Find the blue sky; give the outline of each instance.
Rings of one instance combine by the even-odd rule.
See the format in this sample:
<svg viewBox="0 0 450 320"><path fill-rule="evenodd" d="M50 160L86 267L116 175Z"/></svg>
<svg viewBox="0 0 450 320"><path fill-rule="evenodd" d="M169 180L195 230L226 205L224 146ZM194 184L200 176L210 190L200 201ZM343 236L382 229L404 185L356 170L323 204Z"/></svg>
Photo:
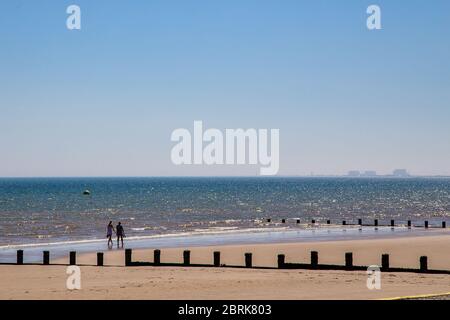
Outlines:
<svg viewBox="0 0 450 320"><path fill-rule="evenodd" d="M414 174L450 174L450 1L363 1L233 0L71 1L16 1L2 1L0 11L0 176L122 176L201 175L257 175L260 166L174 166L170 160L171 132L180 127L192 129L194 120L202 120L206 128L280 128L280 175L343 174L352 169L371 170L386 174L396 168L406 168ZM66 27L66 8L71 4L80 5L82 13L82 30L70 32ZM382 30L370 31L366 28L366 7L377 3L382 9Z"/></svg>

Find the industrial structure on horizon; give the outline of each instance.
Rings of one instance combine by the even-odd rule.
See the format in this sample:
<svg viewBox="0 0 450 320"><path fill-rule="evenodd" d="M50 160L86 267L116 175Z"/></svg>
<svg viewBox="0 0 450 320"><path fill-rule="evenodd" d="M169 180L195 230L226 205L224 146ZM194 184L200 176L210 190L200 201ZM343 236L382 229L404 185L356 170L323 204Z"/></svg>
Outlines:
<svg viewBox="0 0 450 320"><path fill-rule="evenodd" d="M402 178L411 177L411 176L406 169L396 169L391 173L393 174L383 175L378 175L376 171L368 170L364 171L354 170L349 171L347 175L349 177L378 177L376 176L385 177L395 177Z"/></svg>

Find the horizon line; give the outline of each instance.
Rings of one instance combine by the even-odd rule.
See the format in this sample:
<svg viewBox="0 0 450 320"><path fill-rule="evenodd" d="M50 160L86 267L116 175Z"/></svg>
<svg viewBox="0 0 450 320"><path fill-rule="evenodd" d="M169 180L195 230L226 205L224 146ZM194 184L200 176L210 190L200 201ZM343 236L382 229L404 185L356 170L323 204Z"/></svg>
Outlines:
<svg viewBox="0 0 450 320"><path fill-rule="evenodd" d="M53 179L76 178L84 178L82 179L91 178L264 178L334 178L351 178L355 179L386 178L406 179L411 178L450 178L450 175L419 175L397 176L391 174L370 176L357 176L324 174L324 175L317 174L313 175L275 175L271 176L251 175L185 175L187 176L179 175L160 175L144 176L122 175L114 176L116 175L100 176L0 176L0 179L38 179L42 178Z"/></svg>

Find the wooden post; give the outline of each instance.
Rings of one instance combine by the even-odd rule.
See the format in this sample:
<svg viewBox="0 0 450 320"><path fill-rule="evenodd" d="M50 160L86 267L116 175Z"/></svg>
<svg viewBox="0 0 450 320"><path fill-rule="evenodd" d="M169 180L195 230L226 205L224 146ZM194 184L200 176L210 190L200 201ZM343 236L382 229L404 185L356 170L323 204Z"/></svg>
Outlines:
<svg viewBox="0 0 450 320"><path fill-rule="evenodd" d="M284 219L282 219L282 223L285 223L287 221Z"/></svg>
<svg viewBox="0 0 450 320"><path fill-rule="evenodd" d="M393 220L391 220L391 227L394 227L395 225L395 221Z"/></svg>
<svg viewBox="0 0 450 320"><path fill-rule="evenodd" d="M23 265L23 250L17 250L17 265Z"/></svg>
<svg viewBox="0 0 450 320"><path fill-rule="evenodd" d="M157 266L158 265L160 265L161 261L160 259L161 255L161 251L159 249L155 249L154 251L153 264Z"/></svg>
<svg viewBox="0 0 450 320"><path fill-rule="evenodd" d="M131 266L132 264L132 249L125 249L125 266Z"/></svg>
<svg viewBox="0 0 450 320"><path fill-rule="evenodd" d="M446 228L446 223L444 220L442 223L442 228Z"/></svg>
<svg viewBox="0 0 450 320"><path fill-rule="evenodd" d="M358 225L362 225L362 219L358 219Z"/></svg>
<svg viewBox="0 0 450 320"><path fill-rule="evenodd" d="M220 259L221 261L220 255L220 251L215 251L213 254L213 258L214 266L216 267L220 267Z"/></svg>
<svg viewBox="0 0 450 320"><path fill-rule="evenodd" d="M43 265L49 265L50 263L50 252L48 251L43 251Z"/></svg>
<svg viewBox="0 0 450 320"><path fill-rule="evenodd" d="M382 269L384 270L388 270L390 266L388 265L390 265L389 260L389 254L382 254Z"/></svg>
<svg viewBox="0 0 450 320"><path fill-rule="evenodd" d="M248 268L252 268L252 253L245 253L245 266Z"/></svg>
<svg viewBox="0 0 450 320"><path fill-rule="evenodd" d="M317 268L318 266L318 252L316 251L311 251L311 267L313 268Z"/></svg>
<svg viewBox="0 0 450 320"><path fill-rule="evenodd" d="M103 252L97 252L97 266L103 266L104 264L104 256Z"/></svg>
<svg viewBox="0 0 450 320"><path fill-rule="evenodd" d="M76 265L76 253L75 251L71 251L69 254L69 264L72 265Z"/></svg>
<svg viewBox="0 0 450 320"><path fill-rule="evenodd" d="M327 220L327 224L331 224L331 220Z"/></svg>
<svg viewBox="0 0 450 320"><path fill-rule="evenodd" d="M284 268L285 264L285 255L283 254L279 254L278 257L278 268Z"/></svg>
<svg viewBox="0 0 450 320"><path fill-rule="evenodd" d="M353 256L352 252L349 252L345 253L345 265L346 269L351 270L353 267Z"/></svg>
<svg viewBox="0 0 450 320"><path fill-rule="evenodd" d="M190 265L190 251L188 250L184 250L183 253L183 264L187 266L188 265Z"/></svg>
<svg viewBox="0 0 450 320"><path fill-rule="evenodd" d="M378 226L378 219L375 219L374 222L374 226Z"/></svg>
<svg viewBox="0 0 450 320"><path fill-rule="evenodd" d="M427 256L421 256L420 259L420 271L422 272L426 272L428 269L428 263Z"/></svg>
<svg viewBox="0 0 450 320"><path fill-rule="evenodd" d="M407 225L410 229L412 225L411 220L408 220Z"/></svg>
<svg viewBox="0 0 450 320"><path fill-rule="evenodd" d="M429 226L429 225L428 221L425 221L425 228L428 228Z"/></svg>
<svg viewBox="0 0 450 320"><path fill-rule="evenodd" d="M346 225L346 221L344 220L342 223L342 225Z"/></svg>

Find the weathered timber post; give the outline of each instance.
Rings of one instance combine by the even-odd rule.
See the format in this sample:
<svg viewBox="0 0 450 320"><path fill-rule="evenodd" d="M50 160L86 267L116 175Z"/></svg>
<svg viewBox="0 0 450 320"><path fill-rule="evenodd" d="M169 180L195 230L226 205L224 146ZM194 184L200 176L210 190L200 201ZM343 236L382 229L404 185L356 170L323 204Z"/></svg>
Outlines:
<svg viewBox="0 0 450 320"><path fill-rule="evenodd" d="M382 254L382 270L389 270L390 267L389 254Z"/></svg>
<svg viewBox="0 0 450 320"><path fill-rule="evenodd" d="M220 267L220 253L219 251L215 251L213 254L213 259L215 268L216 267Z"/></svg>
<svg viewBox="0 0 450 320"><path fill-rule="evenodd" d="M103 266L104 264L104 253L102 252L98 252L97 255L97 266Z"/></svg>
<svg viewBox="0 0 450 320"><path fill-rule="evenodd" d="M280 269L285 267L285 255L283 254L279 254L278 257L278 268L280 268Z"/></svg>
<svg viewBox="0 0 450 320"><path fill-rule="evenodd" d="M17 265L23 265L23 250L17 250Z"/></svg>
<svg viewBox="0 0 450 320"><path fill-rule="evenodd" d="M352 252L349 252L345 253L345 266L347 270L351 270L353 267L353 254Z"/></svg>
<svg viewBox="0 0 450 320"><path fill-rule="evenodd" d="M125 249L125 266L131 266L132 264L132 249Z"/></svg>
<svg viewBox="0 0 450 320"><path fill-rule="evenodd" d="M50 263L50 252L48 251L43 251L43 265L49 265Z"/></svg>
<svg viewBox="0 0 450 320"><path fill-rule="evenodd" d="M153 264L157 266L158 265L160 265L161 261L161 251L159 249L155 249L154 251Z"/></svg>
<svg viewBox="0 0 450 320"><path fill-rule="evenodd" d="M420 259L420 271L422 272L426 272L428 269L428 261L427 256L421 256Z"/></svg>
<svg viewBox="0 0 450 320"><path fill-rule="evenodd" d="M187 266L188 265L190 265L190 251L188 250L184 250L183 253L183 264Z"/></svg>
<svg viewBox="0 0 450 320"><path fill-rule="evenodd" d="M69 254L69 264L72 265L76 265L76 253L75 251L71 251Z"/></svg>
<svg viewBox="0 0 450 320"><path fill-rule="evenodd" d="M252 253L245 253L245 264L246 268L252 268Z"/></svg>
<svg viewBox="0 0 450 320"><path fill-rule="evenodd" d="M316 251L311 251L311 267L313 268L317 268L318 266L318 252Z"/></svg>

